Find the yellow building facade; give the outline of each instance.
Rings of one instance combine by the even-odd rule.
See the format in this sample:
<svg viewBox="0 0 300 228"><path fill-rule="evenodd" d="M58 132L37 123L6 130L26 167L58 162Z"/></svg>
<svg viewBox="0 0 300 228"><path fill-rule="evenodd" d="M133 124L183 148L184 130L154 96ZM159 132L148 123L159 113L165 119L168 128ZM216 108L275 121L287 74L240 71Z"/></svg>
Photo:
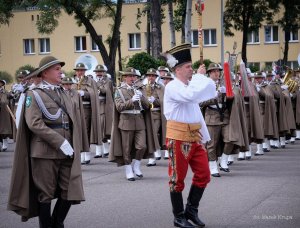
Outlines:
<svg viewBox="0 0 300 228"><path fill-rule="evenodd" d="M103 63L101 56L97 48L92 41L90 35L85 32L85 27L78 27L73 16L68 16L64 11L59 19L59 25L51 35L42 35L38 33L36 26L36 22L39 18L39 11L34 8L23 11L15 11L14 16L10 21L9 25L1 25L0 30L0 71L6 71L13 75L19 67L28 64L37 67L40 59L46 55L52 55L61 60L66 62L65 71L71 71L74 67L76 60L83 54L90 54L94 55L99 63ZM275 61L283 58L284 38L284 34L280 26L264 24L258 31L248 35L247 55L248 63L255 64L261 69ZM120 31L121 33L121 46L122 58L127 59L136 53L146 51L146 17L141 17L140 29L136 28L137 14L143 10L144 3L127 3L123 5L122 14L123 19ZM210 0L205 2L205 9L203 13L204 59L209 59L215 62L221 62L221 0ZM290 42L288 60L291 67L298 67L297 58L300 52L299 35L299 31L290 35L292 39ZM199 60L198 31L198 16L195 10L193 0L192 31L192 57L194 61ZM108 18L93 22L93 24L98 34L105 40L110 33L112 20ZM165 19L162 25L162 39L163 51L170 49L170 38L168 12L166 8L164 8ZM242 33L234 31L234 37L224 37L224 52L228 51L232 52L234 42L238 42L236 52L241 51L242 37ZM176 32L176 43L180 44L180 33ZM274 16L279 18L280 14Z"/></svg>

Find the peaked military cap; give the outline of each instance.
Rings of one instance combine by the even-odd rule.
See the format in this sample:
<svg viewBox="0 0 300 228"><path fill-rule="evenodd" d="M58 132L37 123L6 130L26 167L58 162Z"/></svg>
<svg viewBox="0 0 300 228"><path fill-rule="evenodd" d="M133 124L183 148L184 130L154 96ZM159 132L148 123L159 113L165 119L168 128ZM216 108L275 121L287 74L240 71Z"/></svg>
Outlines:
<svg viewBox="0 0 300 228"><path fill-rule="evenodd" d="M212 70L218 69L216 70L222 71L223 70L221 66L219 64L215 63L210 63L207 70L207 73Z"/></svg>
<svg viewBox="0 0 300 228"><path fill-rule="evenodd" d="M104 65L100 64L96 66L94 70L94 72L107 72L107 67Z"/></svg>
<svg viewBox="0 0 300 228"><path fill-rule="evenodd" d="M47 56L43 58L42 58L39 64L39 66L38 73L42 73L41 72L56 64L60 64L62 66L66 65L64 64L66 63L59 60L52 56Z"/></svg>
<svg viewBox="0 0 300 228"><path fill-rule="evenodd" d="M72 78L67 76L63 78L61 84L74 84L74 82Z"/></svg>
<svg viewBox="0 0 300 228"><path fill-rule="evenodd" d="M168 63L169 67L173 68L185 63L190 62L192 61L190 48L191 50L191 44L185 43L187 44L182 44L174 47L165 53L164 56L165 56L167 60L167 65Z"/></svg>
<svg viewBox="0 0 300 228"><path fill-rule="evenodd" d="M260 71L256 72L253 74L254 75L250 77L257 78L265 78L265 75Z"/></svg>
<svg viewBox="0 0 300 228"><path fill-rule="evenodd" d="M19 72L18 71L17 78L23 78L27 76L28 74L29 76L30 71L26 70L23 70Z"/></svg>
<svg viewBox="0 0 300 228"><path fill-rule="evenodd" d="M168 72L163 76L161 76L161 79L168 79L173 80L174 78L170 72Z"/></svg>
<svg viewBox="0 0 300 228"><path fill-rule="evenodd" d="M275 73L272 71L267 71L266 73L266 77L271 77L275 76Z"/></svg>
<svg viewBox="0 0 300 228"><path fill-rule="evenodd" d="M157 70L160 71L164 71L169 72L169 69L167 67L163 66L159 66Z"/></svg>
<svg viewBox="0 0 300 228"><path fill-rule="evenodd" d="M136 69L132 67L130 67L126 68L124 71L120 71L120 73L123 75L121 76L133 75L141 77L139 76L141 76L138 71L137 69L136 71Z"/></svg>
<svg viewBox="0 0 300 228"><path fill-rule="evenodd" d="M2 83L5 87L6 83L6 80L2 79L0 79L0 83Z"/></svg>
<svg viewBox="0 0 300 228"><path fill-rule="evenodd" d="M148 69L148 70L145 75L152 75L159 76L158 72L155 70L157 69L152 68Z"/></svg>
<svg viewBox="0 0 300 228"><path fill-rule="evenodd" d="M87 69L84 63L77 63L74 69L75 70L87 70Z"/></svg>

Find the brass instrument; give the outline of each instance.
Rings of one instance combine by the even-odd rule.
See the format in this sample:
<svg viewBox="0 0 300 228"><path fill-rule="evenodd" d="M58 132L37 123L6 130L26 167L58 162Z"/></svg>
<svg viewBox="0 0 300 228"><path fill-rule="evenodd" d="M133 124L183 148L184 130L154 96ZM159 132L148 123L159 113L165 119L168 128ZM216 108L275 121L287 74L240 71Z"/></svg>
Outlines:
<svg viewBox="0 0 300 228"><path fill-rule="evenodd" d="M77 85L77 90L81 90L81 87L84 79L84 75L83 77L82 75Z"/></svg>
<svg viewBox="0 0 300 228"><path fill-rule="evenodd" d="M290 69L287 69L287 71L283 79L283 85L284 83L287 87L288 85L288 89L290 93L294 93L297 90L298 86L298 82L296 82L296 81L292 79L293 73L294 72Z"/></svg>
<svg viewBox="0 0 300 228"><path fill-rule="evenodd" d="M151 82L148 80L148 82L146 86L146 94L148 98L152 96ZM154 107L153 103L150 103L150 108L153 109Z"/></svg>
<svg viewBox="0 0 300 228"><path fill-rule="evenodd" d="M142 87L137 85L137 83L141 80L139 79L135 81L134 82L132 86L133 90L135 95L138 95L137 90L138 92L139 87L140 88ZM139 104L140 111L143 111L144 109L142 106L141 100L138 100L138 104Z"/></svg>

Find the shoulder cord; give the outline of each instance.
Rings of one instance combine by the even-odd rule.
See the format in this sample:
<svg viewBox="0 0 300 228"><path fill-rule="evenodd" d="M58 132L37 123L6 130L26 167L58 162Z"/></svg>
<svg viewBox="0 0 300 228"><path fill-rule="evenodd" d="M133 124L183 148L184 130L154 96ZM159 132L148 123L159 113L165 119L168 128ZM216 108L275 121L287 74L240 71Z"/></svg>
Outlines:
<svg viewBox="0 0 300 228"><path fill-rule="evenodd" d="M32 90L32 91L34 95L38 105L40 109L46 118L52 121L56 120L61 117L62 113L62 109L60 107L58 110L56 114L54 114L54 115L49 112L45 106L40 96L36 91Z"/></svg>

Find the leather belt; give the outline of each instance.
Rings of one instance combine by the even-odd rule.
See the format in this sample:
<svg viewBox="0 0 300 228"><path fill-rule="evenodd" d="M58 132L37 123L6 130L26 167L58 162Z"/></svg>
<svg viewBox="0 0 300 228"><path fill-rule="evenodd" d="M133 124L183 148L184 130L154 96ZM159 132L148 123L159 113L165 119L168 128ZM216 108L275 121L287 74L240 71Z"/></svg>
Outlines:
<svg viewBox="0 0 300 228"><path fill-rule="evenodd" d="M167 121L166 134L166 138L178 140L188 142L200 142L200 133L199 131L201 128L202 127L200 123L193 123L195 124L189 123L185 123L169 120Z"/></svg>
<svg viewBox="0 0 300 228"><path fill-rule="evenodd" d="M162 109L158 108L152 108L151 111L155 112L156 111L160 111Z"/></svg>
<svg viewBox="0 0 300 228"><path fill-rule="evenodd" d="M139 110L125 110L120 112L122 114L141 114L141 111Z"/></svg>
<svg viewBox="0 0 300 228"><path fill-rule="evenodd" d="M70 124L68 123L62 123L60 124L47 124L48 127L52 129L62 129L69 130L70 128Z"/></svg>

